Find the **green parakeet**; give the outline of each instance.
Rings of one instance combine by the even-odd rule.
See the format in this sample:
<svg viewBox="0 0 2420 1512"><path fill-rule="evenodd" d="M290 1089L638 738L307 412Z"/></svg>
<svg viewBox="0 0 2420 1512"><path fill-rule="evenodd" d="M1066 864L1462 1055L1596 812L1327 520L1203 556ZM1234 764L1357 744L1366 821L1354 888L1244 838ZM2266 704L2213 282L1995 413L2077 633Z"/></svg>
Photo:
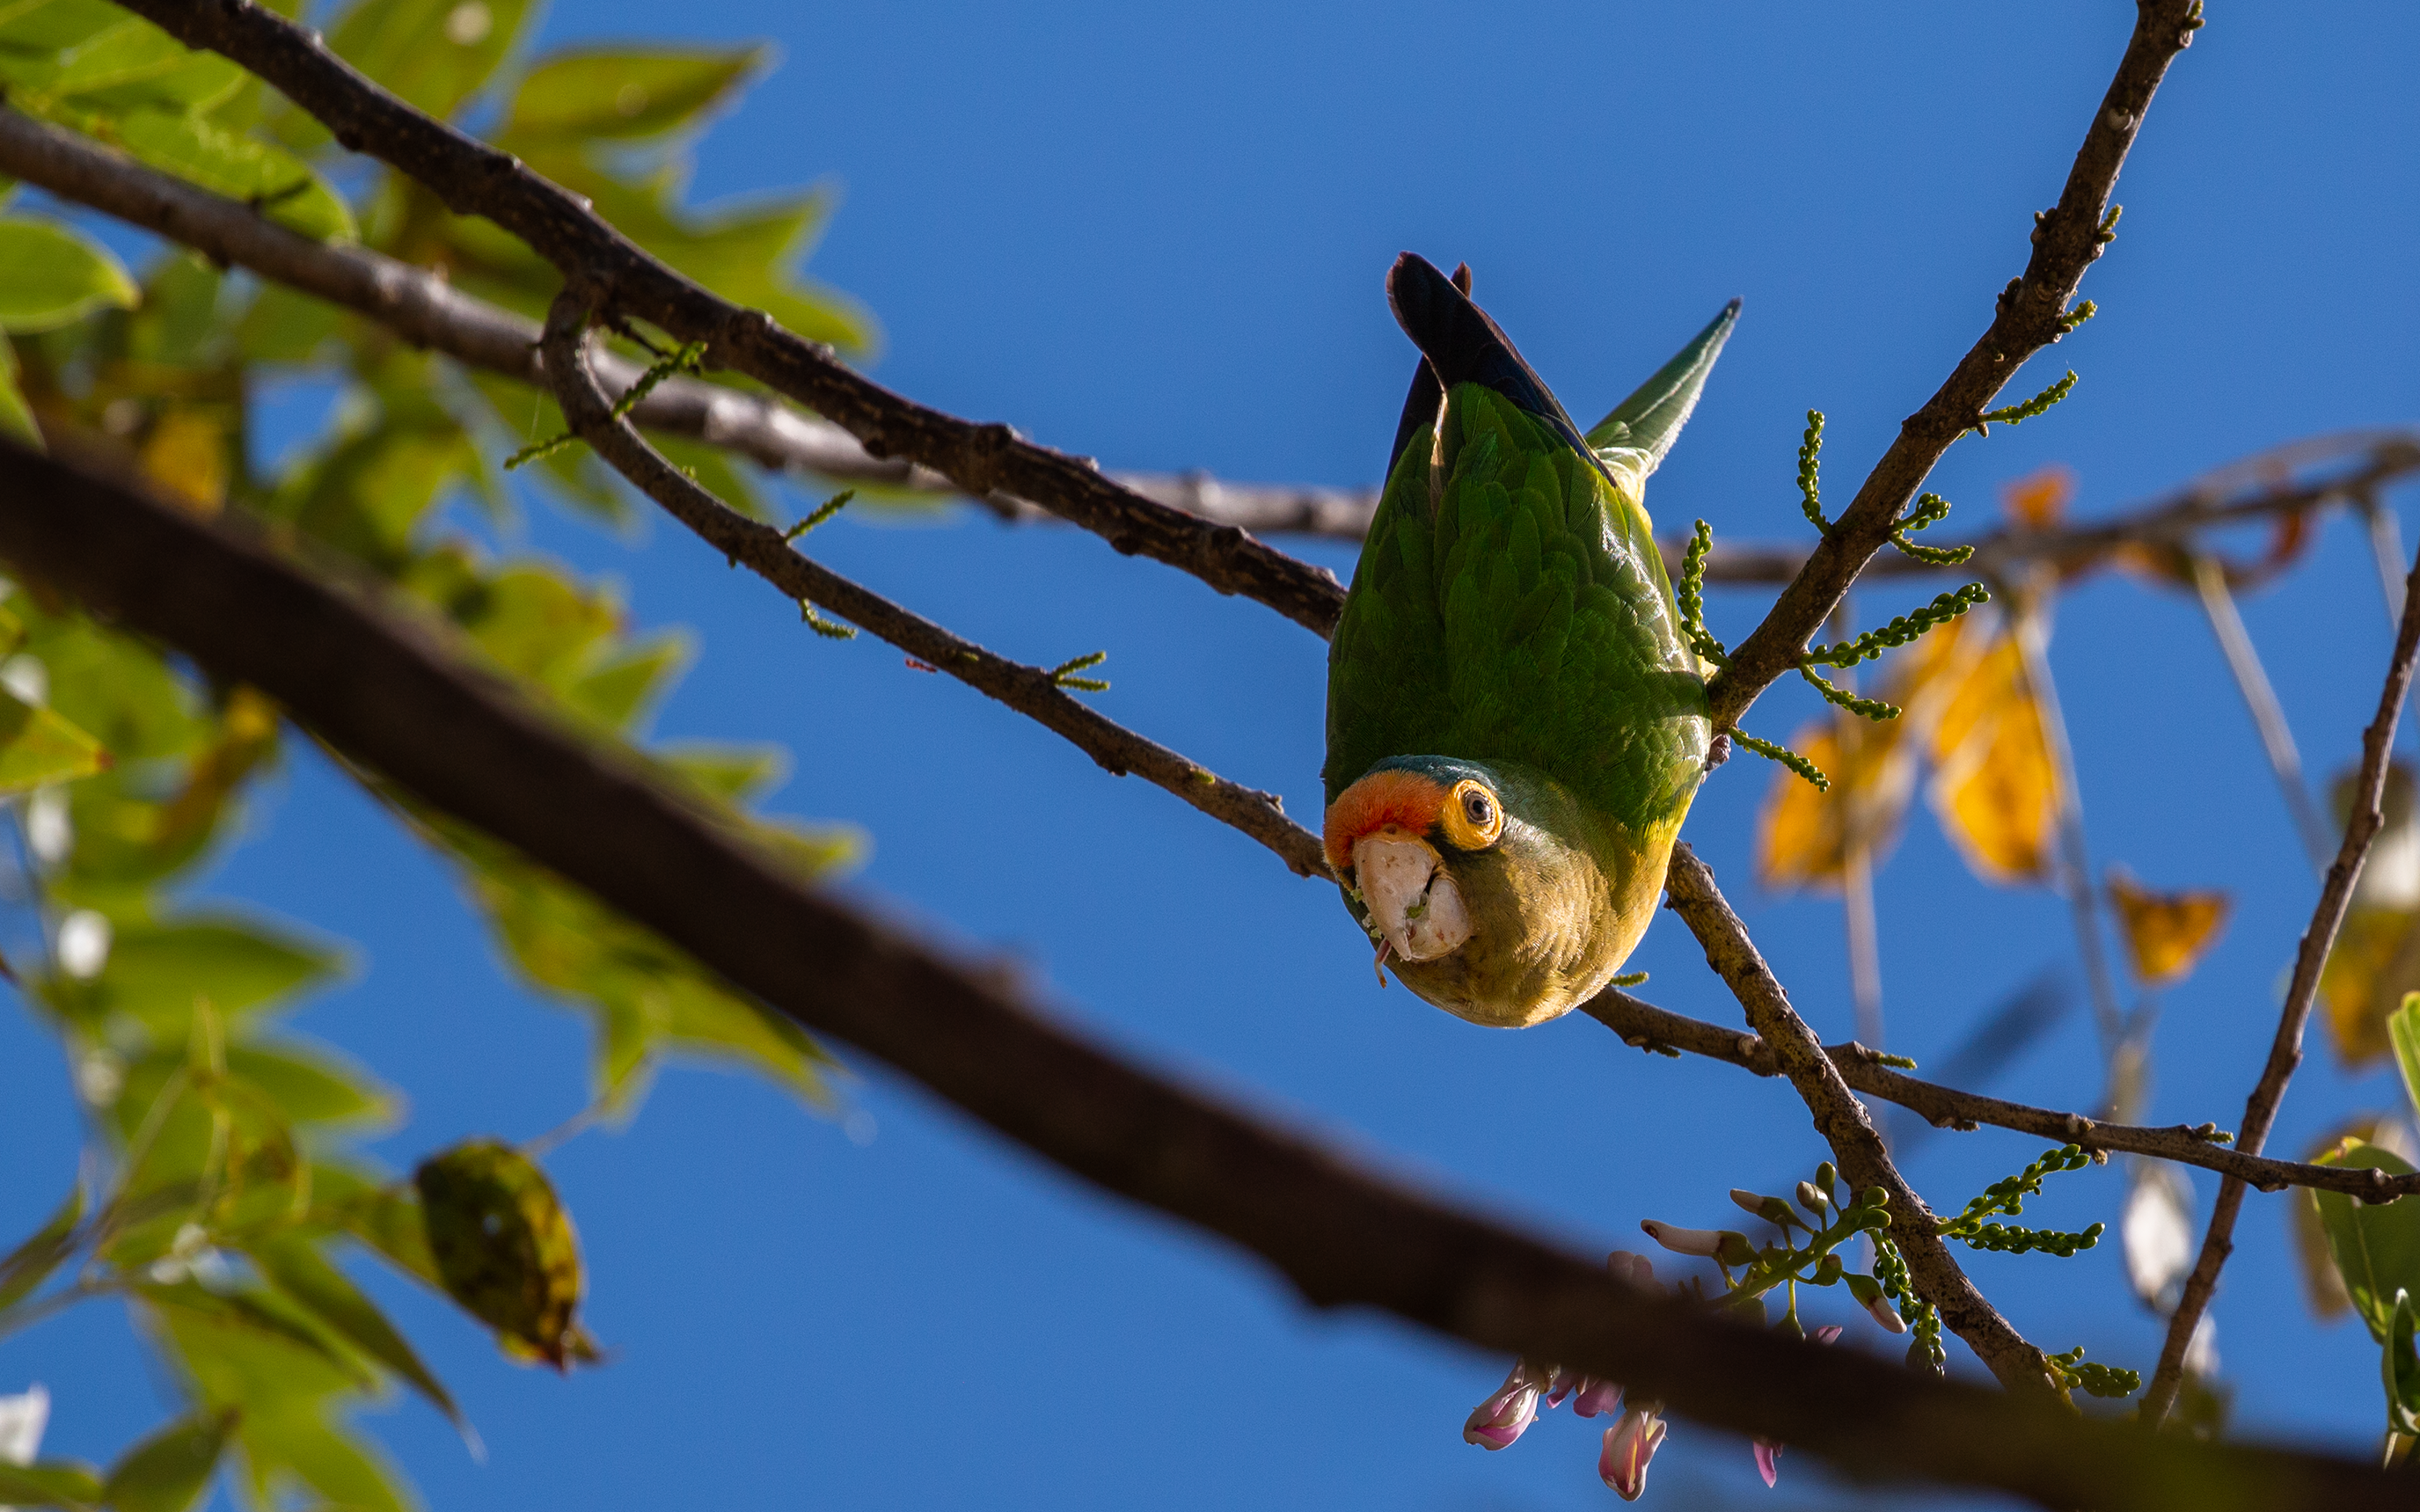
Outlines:
<svg viewBox="0 0 2420 1512"><path fill-rule="evenodd" d="M1606 986L1644 932L1661 894L1672 842L1709 763L1710 729L1701 667L1685 642L1641 490L1686 419L1739 311L1736 301L1647 383L1584 436L1492 319L1468 300L1466 270L1450 282L1425 259L1405 253L1389 271L1388 301L1422 357L1397 433L1383 494L1330 646L1324 847L1353 916L1377 943L1378 963L1430 1003L1481 1025L1523 1027L1561 1014Z"/></svg>

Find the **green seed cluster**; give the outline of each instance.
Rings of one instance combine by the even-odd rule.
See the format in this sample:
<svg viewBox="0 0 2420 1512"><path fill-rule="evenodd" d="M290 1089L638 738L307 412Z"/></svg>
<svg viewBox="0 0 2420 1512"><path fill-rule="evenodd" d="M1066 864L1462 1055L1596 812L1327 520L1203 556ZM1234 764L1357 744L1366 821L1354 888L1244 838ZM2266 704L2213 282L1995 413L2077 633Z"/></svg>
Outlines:
<svg viewBox="0 0 2420 1512"><path fill-rule="evenodd" d="M1090 692L1107 691L1110 685L1105 680L1074 675L1104 662L1108 655L1106 649L1077 656L1050 670L1048 675L1053 685L1062 688Z"/></svg>
<svg viewBox="0 0 2420 1512"><path fill-rule="evenodd" d="M2085 1346L2079 1346L2063 1353L2046 1357L2062 1390L2081 1390L2095 1397L2117 1399L2132 1395L2140 1385L2140 1377L2137 1371L2084 1361Z"/></svg>
<svg viewBox="0 0 2420 1512"><path fill-rule="evenodd" d="M1706 561L1712 543L1711 526L1701 518L1696 522L1693 535L1684 554L1683 570L1676 597L1683 632L1693 650L1700 656L1719 666L1728 663L1728 648L1706 628L1703 619L1702 586Z"/></svg>
<svg viewBox="0 0 2420 1512"><path fill-rule="evenodd" d="M1820 455L1824 421L1823 411L1812 409L1807 411L1807 424L1798 454L1797 483L1802 495L1802 511L1819 532L1828 535L1832 527L1822 512L1819 487Z"/></svg>
<svg viewBox="0 0 2420 1512"><path fill-rule="evenodd" d="M1881 1286L1884 1295L1895 1302L1913 1336L1905 1360L1911 1368L1928 1368L1938 1374L1946 1373L1947 1352L1941 1338L1941 1322L1935 1307L1916 1295L1904 1257L1895 1243L1877 1234L1874 1276Z"/></svg>
<svg viewBox="0 0 2420 1512"><path fill-rule="evenodd" d="M2079 1146L2071 1144L2050 1149L2015 1175L1995 1182L1942 1227L1944 1237L1958 1240L1978 1250L2017 1254L2041 1252L2066 1257L2094 1246L2106 1226L2097 1223L2079 1232L2028 1229L2021 1227L1982 1222L1993 1214L2018 1215L2022 1212L2024 1197L2040 1194L2044 1177L2055 1172L2077 1170L2090 1162L2090 1155Z"/></svg>
<svg viewBox="0 0 2420 1512"><path fill-rule="evenodd" d="M1987 424L1999 423L2012 425L2042 414L2065 398L2078 381L2077 374L2071 369L2063 377L2031 398L2021 404L1985 411L1979 418L1978 431L1988 435ZM2079 309L2079 320L2090 317Z"/></svg>
<svg viewBox="0 0 2420 1512"><path fill-rule="evenodd" d="M1821 791L1828 791L1829 779L1808 758L1784 746L1760 739L1735 727L1730 733L1734 740L1744 748L1760 755L1781 764Z"/></svg>
<svg viewBox="0 0 2420 1512"><path fill-rule="evenodd" d="M1972 558L1975 549L1971 545L1949 548L1938 548L1920 545L1911 539L1912 534L1922 531L1945 518L1952 506L1943 496L1928 492L1919 497L1911 512L1900 521L1889 538L1893 546L1912 559L1935 566L1960 565Z"/></svg>

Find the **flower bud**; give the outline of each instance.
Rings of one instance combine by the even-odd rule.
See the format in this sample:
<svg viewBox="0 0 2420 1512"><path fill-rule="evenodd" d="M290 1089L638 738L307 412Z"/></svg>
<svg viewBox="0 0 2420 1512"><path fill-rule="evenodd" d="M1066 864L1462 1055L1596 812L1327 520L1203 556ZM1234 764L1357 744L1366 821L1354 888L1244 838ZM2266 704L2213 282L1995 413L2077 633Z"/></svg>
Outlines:
<svg viewBox="0 0 2420 1512"><path fill-rule="evenodd" d="M1810 1181L1802 1180L1797 1183L1794 1196L1805 1211L1821 1218L1826 1210L1826 1203L1823 1192Z"/></svg>
<svg viewBox="0 0 2420 1512"><path fill-rule="evenodd" d="M1583 1383L1572 1398L1572 1409L1576 1416L1590 1417L1611 1414L1620 1409L1624 1391L1619 1384L1592 1378L1583 1378Z"/></svg>
<svg viewBox="0 0 2420 1512"><path fill-rule="evenodd" d="M1649 1464L1668 1427L1653 1407L1631 1406L1605 1435L1598 1468L1601 1478L1625 1501L1636 1501L1643 1493Z"/></svg>
<svg viewBox="0 0 2420 1512"><path fill-rule="evenodd" d="M1465 1441L1493 1451L1506 1447L1517 1440L1535 1418L1541 1388L1546 1384L1545 1374L1531 1367L1526 1360L1516 1360L1502 1387L1470 1413L1464 1429Z"/></svg>
<svg viewBox="0 0 2420 1512"><path fill-rule="evenodd" d="M1835 1193L1837 1175L1835 1167L1828 1162L1819 1163L1814 1182L1828 1198Z"/></svg>
<svg viewBox="0 0 2420 1512"><path fill-rule="evenodd" d="M1702 1257L1714 1257L1721 1254L1726 1238L1737 1236L1744 1244L1745 1235L1733 1236L1728 1231L1684 1227L1656 1220L1650 1219L1641 1221L1641 1229L1662 1246L1676 1253Z"/></svg>
<svg viewBox="0 0 2420 1512"><path fill-rule="evenodd" d="M1819 1262L1817 1270L1812 1279L1815 1285L1831 1285L1839 1282L1844 1270L1844 1264L1837 1254L1825 1254Z"/></svg>
<svg viewBox="0 0 2420 1512"><path fill-rule="evenodd" d="M1860 1305L1869 1307L1885 1294L1880 1283L1871 1275L1853 1273L1846 1275L1843 1280L1852 1295Z"/></svg>
<svg viewBox="0 0 2420 1512"><path fill-rule="evenodd" d="M1651 1260L1647 1257L1616 1249L1608 1254L1606 1263L1608 1273L1617 1280L1630 1286L1650 1290L1656 1289Z"/></svg>
<svg viewBox="0 0 2420 1512"><path fill-rule="evenodd" d="M1908 1325L1894 1304L1886 1298L1877 1295L1866 1307L1876 1322L1887 1332L1895 1335L1907 1333Z"/></svg>

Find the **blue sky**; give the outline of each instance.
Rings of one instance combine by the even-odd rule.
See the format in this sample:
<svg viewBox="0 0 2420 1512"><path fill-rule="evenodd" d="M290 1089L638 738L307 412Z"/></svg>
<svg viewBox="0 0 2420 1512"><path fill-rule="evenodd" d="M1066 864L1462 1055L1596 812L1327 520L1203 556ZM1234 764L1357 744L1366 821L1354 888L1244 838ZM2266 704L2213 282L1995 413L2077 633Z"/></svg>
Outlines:
<svg viewBox="0 0 2420 1512"><path fill-rule="evenodd" d="M1695 421L1648 496L1665 526L1703 516L1731 537L1801 537L1792 458L1807 408L1828 411L1827 478L1840 498L1978 331L2059 182L2124 40L2124 7L1419 7L1380 15L1327 6L812 8L695 0L675 10L614 2L556 7L545 38L776 39L786 60L702 146L702 198L828 178L845 197L812 270L869 303L888 332L876 375L921 400L1125 467L1358 485L1380 466L1411 360L1379 291L1398 250L1475 265L1481 297L1575 411L1601 412L1735 294L1746 312ZM417 1402L378 1424L434 1507L1285 1505L1553 1509L1600 1505L1591 1435L1561 1414L1498 1456L1463 1445L1457 1428L1506 1364L1374 1319L1309 1315L1249 1259L1078 1186L868 1065L837 1119L751 1081L676 1070L627 1133L582 1136L550 1160L581 1225L609 1367L562 1380L515 1367L438 1302L384 1288L486 1438L482 1466ZM617 543L536 508L521 545L621 579L638 622L693 626L705 652L658 732L783 741L797 759L776 810L864 825L875 847L851 893L1022 971L1037 995L1113 1044L1575 1246L1643 1245L1637 1220L1719 1221L1732 1184L1775 1189L1824 1153L1787 1088L1709 1063L1641 1057L1584 1019L1512 1035L1471 1028L1372 982L1367 949L1333 898L1248 842L869 640L836 646L675 530ZM2083 381L2051 417L1956 447L1932 481L1981 530L2000 483L2054 459L2077 470L2079 514L2116 510L2244 453L2307 433L2413 418L2415 16L2401 7L2221 7L2170 75L2121 183L2122 235L2086 282L2102 316L2023 376L2026 393L2072 365ZM2222 661L2191 602L2105 577L2062 600L2053 654L2076 745L2096 865L2120 859L2155 886L2228 887L2237 910L2226 941L2164 1007L2152 1121L2239 1121L2314 887ZM440 867L299 749L210 887L355 942L360 970L297 1020L407 1089L411 1120L380 1149L395 1162L467 1134L536 1134L582 1101L584 1028L513 987ZM1306 631L1073 531L846 520L815 537L831 563L1007 654L1045 664L1106 646L1107 713L1315 815L1324 650ZM1920 810L1879 884L1893 1048L1938 1056L2018 984L2073 955L2058 902L1973 881ZM2280 1197L2253 1196L2216 1316L2244 1424L2366 1451L2380 1419L2375 1351L2355 1323L2317 1329L2295 1289ZM2291 579L2243 607L2313 769L2347 765L2374 699L2389 637L2366 548L2340 519ZM1688 826L1803 1011L1829 1039L1852 1032L1838 904L1756 892L1747 844L1772 767L1742 759L1711 780ZM162 1411L123 1325L97 1310L0 1346L0 1390L41 1378L58 1397L52 1449L104 1459ZM2159 1341L2110 1243L2075 1260L1978 1256L1975 1275L2028 1336L2148 1370ZM1765 1492L1740 1441L1679 1425L1649 1494L1667 1504L1840 1503L1803 1457ZM21 1019L0 1016L0 1137L20 1171L59 1169L71 1119L62 1074ZM2025 1163L2040 1142L1990 1132L1927 1140L1908 1172L1942 1206ZM2293 1151L2342 1113L2399 1096L2385 1075L2350 1080L2314 1045L2275 1141ZM2081 1014L2001 1077L2005 1095L2076 1107L2099 1090ZM1670 918L1641 948L1654 1002L1728 1023L1737 1009ZM2055 1186L2043 1222L2115 1221L2124 1184L2116 1165ZM0 1219L22 1229L54 1196L50 1180L0 1184ZM1813 705L1783 688L1750 724L1779 735ZM1762 601L1717 596L1715 629L1735 638Z"/></svg>

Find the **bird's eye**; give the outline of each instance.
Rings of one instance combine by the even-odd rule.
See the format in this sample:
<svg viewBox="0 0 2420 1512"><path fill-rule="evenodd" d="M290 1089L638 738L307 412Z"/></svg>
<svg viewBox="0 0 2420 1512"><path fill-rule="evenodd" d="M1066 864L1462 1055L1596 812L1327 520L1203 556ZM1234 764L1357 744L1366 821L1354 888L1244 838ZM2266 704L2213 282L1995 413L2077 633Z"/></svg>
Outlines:
<svg viewBox="0 0 2420 1512"><path fill-rule="evenodd" d="M1505 820L1497 795L1477 779L1466 779L1454 786L1440 816L1447 841L1459 849L1466 851L1483 850L1495 844L1500 837Z"/></svg>

